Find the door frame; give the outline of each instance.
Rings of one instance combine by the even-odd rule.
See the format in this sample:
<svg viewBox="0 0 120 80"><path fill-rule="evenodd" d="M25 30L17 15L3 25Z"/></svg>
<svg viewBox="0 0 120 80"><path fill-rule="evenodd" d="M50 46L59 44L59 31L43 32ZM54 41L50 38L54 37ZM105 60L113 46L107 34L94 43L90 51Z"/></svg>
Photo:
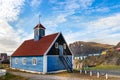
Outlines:
<svg viewBox="0 0 120 80"><path fill-rule="evenodd" d="M63 56L63 49L64 51L63 45L59 45L59 55L62 56Z"/></svg>

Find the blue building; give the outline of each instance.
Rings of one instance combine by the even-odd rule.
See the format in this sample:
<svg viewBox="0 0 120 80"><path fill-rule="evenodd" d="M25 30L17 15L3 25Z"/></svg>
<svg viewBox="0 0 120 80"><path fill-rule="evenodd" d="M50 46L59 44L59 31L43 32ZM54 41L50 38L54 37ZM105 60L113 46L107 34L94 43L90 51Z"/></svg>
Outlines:
<svg viewBox="0 0 120 80"><path fill-rule="evenodd" d="M42 24L38 24L38 25L34 27L34 39L24 41L20 46L11 56L11 65L10 63L11 68L16 69L17 69L30 72L47 73L56 72L57 70L57 72L65 70L69 71L67 72L72 72L72 54L62 34L63 33L56 33L48 35L45 35L45 29L46 29Z"/></svg>

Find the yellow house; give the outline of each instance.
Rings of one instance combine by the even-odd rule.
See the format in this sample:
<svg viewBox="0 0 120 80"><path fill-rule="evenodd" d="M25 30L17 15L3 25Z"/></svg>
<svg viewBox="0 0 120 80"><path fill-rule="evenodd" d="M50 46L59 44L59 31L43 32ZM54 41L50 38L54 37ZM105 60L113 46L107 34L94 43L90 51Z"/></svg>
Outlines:
<svg viewBox="0 0 120 80"><path fill-rule="evenodd" d="M107 51L102 51L101 55L106 55L107 53Z"/></svg>

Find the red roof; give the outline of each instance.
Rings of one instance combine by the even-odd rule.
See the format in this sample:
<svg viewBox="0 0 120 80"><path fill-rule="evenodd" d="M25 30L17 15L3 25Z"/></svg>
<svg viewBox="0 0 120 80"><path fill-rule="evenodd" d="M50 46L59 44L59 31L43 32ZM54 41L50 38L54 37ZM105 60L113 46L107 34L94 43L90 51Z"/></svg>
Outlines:
<svg viewBox="0 0 120 80"><path fill-rule="evenodd" d="M34 29L37 28L41 28L46 29L42 24L39 24L35 26Z"/></svg>
<svg viewBox="0 0 120 80"><path fill-rule="evenodd" d="M50 46L53 42L59 33L55 33L55 34L48 35L43 37L39 40L38 41L34 41L34 39L24 41L22 45L11 55L14 56L35 56L44 55L49 48Z"/></svg>
<svg viewBox="0 0 120 80"><path fill-rule="evenodd" d="M120 51L120 48L116 48L116 50Z"/></svg>

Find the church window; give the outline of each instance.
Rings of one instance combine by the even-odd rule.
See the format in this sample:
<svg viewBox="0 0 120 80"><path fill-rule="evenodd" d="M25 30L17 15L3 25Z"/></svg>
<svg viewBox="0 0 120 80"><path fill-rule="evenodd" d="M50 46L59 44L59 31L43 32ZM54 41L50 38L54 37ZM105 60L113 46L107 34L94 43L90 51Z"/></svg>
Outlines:
<svg viewBox="0 0 120 80"><path fill-rule="evenodd" d="M15 64L18 64L18 58L15 58Z"/></svg>
<svg viewBox="0 0 120 80"><path fill-rule="evenodd" d="M65 50L66 48L66 44L64 42L63 47Z"/></svg>
<svg viewBox="0 0 120 80"><path fill-rule="evenodd" d="M33 58L32 60L32 64L35 65L37 64L37 58Z"/></svg>
<svg viewBox="0 0 120 80"><path fill-rule="evenodd" d="M55 43L55 48L58 48L59 44L58 46L58 42Z"/></svg>
<svg viewBox="0 0 120 80"><path fill-rule="evenodd" d="M25 59L27 58L23 58L22 60L22 64L25 65L26 65L27 60Z"/></svg>

